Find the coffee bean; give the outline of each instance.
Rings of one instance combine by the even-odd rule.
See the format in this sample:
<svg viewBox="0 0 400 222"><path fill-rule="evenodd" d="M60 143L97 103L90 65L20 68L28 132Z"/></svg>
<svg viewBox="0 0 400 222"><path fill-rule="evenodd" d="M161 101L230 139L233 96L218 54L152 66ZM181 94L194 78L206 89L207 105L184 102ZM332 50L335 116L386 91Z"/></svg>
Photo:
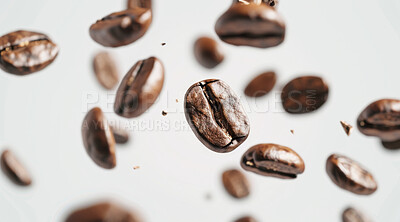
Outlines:
<svg viewBox="0 0 400 222"><path fill-rule="evenodd" d="M247 216L240 218L234 221L237 222L256 222L258 221L254 218L250 216Z"/></svg>
<svg viewBox="0 0 400 222"><path fill-rule="evenodd" d="M276 7L278 5L279 1L277 0L233 0L233 4L240 3L248 4L250 3L254 3L258 4L263 3L267 5L272 7Z"/></svg>
<svg viewBox="0 0 400 222"><path fill-rule="evenodd" d="M224 59L224 55L222 50L218 43L213 39L208 37L201 37L196 40L196 41L194 45L194 51L195 57L200 64L205 67L210 69L215 67L221 63Z"/></svg>
<svg viewBox="0 0 400 222"><path fill-rule="evenodd" d="M164 67L160 60L154 57L149 58L138 62L127 72L118 89L114 106L115 113L123 117L129 118L138 117L154 104L162 89L164 81Z"/></svg>
<svg viewBox="0 0 400 222"><path fill-rule="evenodd" d="M225 188L228 193L232 196L239 199L246 197L250 194L250 188L249 183L245 175L238 170L232 169L234 170L228 170L223 173L222 177L222 181Z"/></svg>
<svg viewBox="0 0 400 222"><path fill-rule="evenodd" d="M229 86L221 80L213 79L209 79L194 84L187 90L184 103L186 119L198 139L207 147L211 150L216 152L223 153L232 151L247 139L250 129L249 120L243 108L239 99Z"/></svg>
<svg viewBox="0 0 400 222"><path fill-rule="evenodd" d="M303 160L296 152L291 149L287 147L275 144L259 144L250 148L242 157L241 165L243 169L253 172L260 175L276 177L284 179L293 179L297 178L297 175L303 173L305 169L305 165Z"/></svg>
<svg viewBox="0 0 400 222"><path fill-rule="evenodd" d="M263 0L263 4L264 3L272 7L276 7L278 5L279 1L280 0Z"/></svg>
<svg viewBox="0 0 400 222"><path fill-rule="evenodd" d="M68 217L65 220L65 222L140 222L142 221L137 214L134 213L116 204L109 202L101 202L84 208L78 209L70 213Z"/></svg>
<svg viewBox="0 0 400 222"><path fill-rule="evenodd" d="M16 184L22 186L27 186L31 184L32 180L30 175L26 168L21 164L11 151L7 150L6 150L2 152L1 159L0 159L2 171L6 174L11 181Z"/></svg>
<svg viewBox="0 0 400 222"><path fill-rule="evenodd" d="M260 97L265 95L271 91L275 85L276 81L276 76L275 72L266 72L259 75L249 82L244 92L246 96L251 97Z"/></svg>
<svg viewBox="0 0 400 222"><path fill-rule="evenodd" d="M295 114L309 113L318 109L326 102L328 98L329 90L328 86L322 78L314 76L302 76L292 80L284 87L282 91L281 98L283 103L283 107L288 113Z"/></svg>
<svg viewBox="0 0 400 222"><path fill-rule="evenodd" d="M93 64L94 71L99 82L104 88L108 89L112 89L117 85L119 81L119 77L118 70L115 64L115 62L110 54L106 52L100 52L94 57Z"/></svg>
<svg viewBox="0 0 400 222"><path fill-rule="evenodd" d="M225 42L233 45L242 46L249 46L261 48L266 48L276 46L282 43L285 37L285 24L281 16L275 9L260 1L254 2L239 1L231 6L217 21L215 26L215 30L220 39Z"/></svg>
<svg viewBox="0 0 400 222"><path fill-rule="evenodd" d="M341 124L345 132L349 137L350 135L353 130L353 126L352 126L346 122L344 121L340 121Z"/></svg>
<svg viewBox="0 0 400 222"><path fill-rule="evenodd" d="M129 135L128 131L120 127L114 126L110 126L116 143L119 144L124 144L128 142L129 140Z"/></svg>
<svg viewBox="0 0 400 222"><path fill-rule="evenodd" d="M99 166L107 169L111 169L116 166L115 145L115 140L108 123L100 108L96 107L89 111L85 117L82 126L82 136L85 149L88 154L95 163Z"/></svg>
<svg viewBox="0 0 400 222"><path fill-rule="evenodd" d="M386 148L391 149L400 149L400 100L392 99L381 99L370 104L362 111L357 120L357 125L360 132L368 136L375 136L381 139L382 143Z"/></svg>
<svg viewBox="0 0 400 222"><path fill-rule="evenodd" d="M18 31L12 32L0 37L0 68L6 72L17 75L27 75L42 70L54 61L58 54L59 50L58 46L51 41L49 37L43 34L29 31L20 30Z"/></svg>
<svg viewBox="0 0 400 222"><path fill-rule="evenodd" d="M130 8L134 8L138 7L148 9L150 9L151 11L152 7L152 0L128 0L127 3L127 7Z"/></svg>
<svg viewBox="0 0 400 222"><path fill-rule="evenodd" d="M345 222L372 222L366 218L365 215L358 210L351 207L348 208L343 211L342 216L342 221Z"/></svg>
<svg viewBox="0 0 400 222"><path fill-rule="evenodd" d="M117 47L127 45L137 40L143 36L146 32L152 20L152 14L150 9L146 9L137 7L119 12L113 13L99 20L91 26L89 31L92 39L98 43L104 46L109 47Z"/></svg>
<svg viewBox="0 0 400 222"><path fill-rule="evenodd" d="M336 154L332 154L327 160L326 165L326 171L328 175L335 184L341 188L349 191L356 194L363 195L369 195L373 193L377 190L377 184L372 175L356 162L347 157L340 155Z"/></svg>

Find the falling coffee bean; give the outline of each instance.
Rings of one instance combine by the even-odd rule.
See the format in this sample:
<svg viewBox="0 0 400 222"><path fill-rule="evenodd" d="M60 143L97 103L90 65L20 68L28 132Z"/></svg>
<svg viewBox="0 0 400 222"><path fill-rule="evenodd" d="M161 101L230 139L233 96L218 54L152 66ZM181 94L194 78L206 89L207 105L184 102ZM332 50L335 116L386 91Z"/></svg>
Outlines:
<svg viewBox="0 0 400 222"><path fill-rule="evenodd" d="M65 220L65 222L142 222L142 221L137 214L125 209L118 205L111 202L101 202L84 208L78 209L70 213L68 217Z"/></svg>
<svg viewBox="0 0 400 222"><path fill-rule="evenodd" d="M167 116L168 113L164 111L162 111L162 116Z"/></svg>
<svg viewBox="0 0 400 222"><path fill-rule="evenodd" d="M265 95L271 91L275 85L276 81L276 76L275 72L266 72L259 75L249 82L244 92L246 96L251 97L260 97Z"/></svg>
<svg viewBox="0 0 400 222"><path fill-rule="evenodd" d="M234 170L229 170L224 172L222 176L222 181L225 188L228 193L232 196L239 199L246 197L250 194L250 188L249 183L245 175L238 170L232 169Z"/></svg>
<svg viewBox="0 0 400 222"><path fill-rule="evenodd" d="M32 182L31 176L24 166L20 163L11 151L7 150L6 150L2 152L1 159L0 158L2 171L6 174L11 181L16 184L22 186L27 186L31 184Z"/></svg>
<svg viewBox="0 0 400 222"><path fill-rule="evenodd" d="M224 54L221 48L217 42L213 39L209 37L201 37L196 40L196 41L194 45L194 51L195 57L200 64L205 67L210 69L215 67L221 63L224 59Z"/></svg>
<svg viewBox="0 0 400 222"><path fill-rule="evenodd" d="M327 160L326 165L326 171L328 175L335 184L341 188L349 191L356 194L363 195L369 195L373 193L377 190L377 184L372 175L356 162L347 157L340 155L336 154L332 154Z"/></svg>
<svg viewBox="0 0 400 222"><path fill-rule="evenodd" d="M302 76L292 80L284 87L282 91L281 98L283 103L283 107L288 113L295 114L309 113L318 109L326 102L328 98L329 90L328 86L322 78L315 76Z"/></svg>
<svg viewBox="0 0 400 222"><path fill-rule="evenodd" d="M116 143L119 144L124 144L128 142L129 140L129 135L128 131L120 127L114 126L110 126Z"/></svg>
<svg viewBox="0 0 400 222"><path fill-rule="evenodd" d="M115 145L115 140L112 132L107 121L100 108L96 107L89 111L85 117L82 126L82 136L85 149L88 154L95 163L99 166L107 169L111 169L116 166Z"/></svg>
<svg viewBox="0 0 400 222"><path fill-rule="evenodd" d="M341 124L345 132L349 137L351 133L353 131L353 127L351 125L344 121L340 121Z"/></svg>
<svg viewBox="0 0 400 222"><path fill-rule="evenodd" d="M305 169L305 165L303 160L296 152L291 149L287 147L275 144L259 144L250 148L242 157L241 165L243 169L253 172L260 175L267 176L277 177L283 179L293 179L297 178L297 175L303 173Z"/></svg>
<svg viewBox="0 0 400 222"><path fill-rule="evenodd" d="M108 89L112 89L117 85L119 81L119 77L118 70L115 64L115 62L110 54L106 52L100 52L94 57L93 64L94 71L99 82L104 88Z"/></svg>
<svg viewBox="0 0 400 222"><path fill-rule="evenodd" d="M164 67L160 60L154 57L149 58L138 62L127 72L118 89L115 101L114 108L115 113L123 117L129 118L138 117L154 104L160 93L163 87L164 79Z"/></svg>
<svg viewBox="0 0 400 222"><path fill-rule="evenodd" d="M127 45L137 40L143 36L146 32L152 20L152 14L150 9L146 9L137 7L119 12L113 13L99 20L91 26L89 31L92 39L98 43L104 46L109 47L117 47Z"/></svg>
<svg viewBox="0 0 400 222"><path fill-rule="evenodd" d="M346 209L345 209L343 213L342 214L342 221L345 222L371 222L370 220L365 217L365 215L358 210L354 208L350 207Z"/></svg>
<svg viewBox="0 0 400 222"><path fill-rule="evenodd" d="M149 9L151 10L152 8L152 0L128 0L127 3L127 8L134 8L138 7L142 8Z"/></svg>
<svg viewBox="0 0 400 222"><path fill-rule="evenodd" d="M361 133L368 136L375 136L379 138L384 146L389 149L400 149L400 100L392 99L383 99L374 102L369 105L362 111L357 120L357 126Z"/></svg>
<svg viewBox="0 0 400 222"><path fill-rule="evenodd" d="M256 222L258 221L254 218L250 216L247 216L240 218L234 221L237 222Z"/></svg>
<svg viewBox="0 0 400 222"><path fill-rule="evenodd" d="M6 72L17 75L27 75L42 70L54 61L58 54L59 50L58 46L54 43L53 43L49 37L43 34L29 31L20 30L18 31L12 32L0 37L0 68Z"/></svg>
<svg viewBox="0 0 400 222"><path fill-rule="evenodd" d="M249 46L261 48L266 48L276 46L282 43L285 37L285 23L281 16L275 9L260 1L239 1L231 5L231 7L216 21L215 30L220 39L225 42L233 45L242 46Z"/></svg>
<svg viewBox="0 0 400 222"><path fill-rule="evenodd" d="M239 99L233 91L227 84L220 80L214 79L209 79L194 84L187 90L184 103L186 120L187 120L192 130L200 141L211 150L216 152L223 153L232 151L247 139L250 129L249 120L243 108Z"/></svg>

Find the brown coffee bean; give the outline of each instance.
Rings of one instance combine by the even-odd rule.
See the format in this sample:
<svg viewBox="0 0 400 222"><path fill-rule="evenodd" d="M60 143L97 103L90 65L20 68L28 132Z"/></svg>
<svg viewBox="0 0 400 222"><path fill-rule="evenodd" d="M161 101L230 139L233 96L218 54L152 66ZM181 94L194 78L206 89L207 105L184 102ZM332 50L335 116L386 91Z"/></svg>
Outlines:
<svg viewBox="0 0 400 222"><path fill-rule="evenodd" d="M195 57L200 64L205 67L210 69L215 67L221 63L224 59L224 54L221 48L217 42L213 39L209 37L201 37L196 40L196 41L194 45L194 51Z"/></svg>
<svg viewBox="0 0 400 222"><path fill-rule="evenodd" d="M128 131L120 127L114 126L110 126L116 143L119 144L124 144L128 142L130 137Z"/></svg>
<svg viewBox="0 0 400 222"><path fill-rule="evenodd" d="M11 151L7 150L6 150L2 152L1 159L0 159L2 171L6 174L11 181L16 184L22 186L27 186L31 184L32 180L30 175L26 168L21 164Z"/></svg>
<svg viewBox="0 0 400 222"><path fill-rule="evenodd" d="M259 75L249 82L244 92L246 96L251 97L259 97L263 96L267 94L272 90L275 85L276 81L276 76L275 72L266 72Z"/></svg>
<svg viewBox="0 0 400 222"><path fill-rule="evenodd" d="M110 202L101 202L84 208L78 209L70 213L70 214L65 220L65 222L140 222L142 221L137 214L125 209L118 205Z"/></svg>
<svg viewBox="0 0 400 222"><path fill-rule="evenodd" d="M127 3L127 8L134 8L138 7L142 8L149 9L151 10L152 8L152 0L128 0Z"/></svg>
<svg viewBox="0 0 400 222"><path fill-rule="evenodd" d="M129 9L119 12L113 13L99 20L91 26L89 31L92 39L98 43L104 46L109 47L117 47L127 45L134 42L143 36L146 32L152 20L152 14L150 9L146 9L138 7Z"/></svg>
<svg viewBox="0 0 400 222"><path fill-rule="evenodd" d="M371 220L366 217L363 213L356 209L351 207L350 207L346 209L345 209L342 215L342 221L345 222L371 222Z"/></svg>
<svg viewBox="0 0 400 222"><path fill-rule="evenodd" d="M12 32L0 37L0 68L6 72L17 75L27 75L42 70L54 61L58 54L59 50L58 46L54 43L53 43L49 37L43 34L29 31L20 30L18 31Z"/></svg>
<svg viewBox="0 0 400 222"><path fill-rule="evenodd" d="M275 144L259 144L250 148L242 157L241 165L243 169L253 172L260 175L276 177L284 179L293 179L297 178L297 175L303 173L305 169L305 165L303 160L296 152L291 149L287 147Z"/></svg>
<svg viewBox="0 0 400 222"><path fill-rule="evenodd" d="M149 58L138 62L127 72L118 89L114 106L115 113L123 117L129 118L138 117L154 104L160 93L163 87L164 79L164 67L160 60L154 57Z"/></svg>
<svg viewBox="0 0 400 222"><path fill-rule="evenodd" d="M238 3L232 4L230 8L218 19L215 26L215 30L220 39L225 42L233 45L242 46L249 46L261 48L266 48L276 46L282 43L285 37L285 24L281 16L275 9L260 1L256 2L251 2L239 1Z"/></svg>
<svg viewBox="0 0 400 222"><path fill-rule="evenodd" d="M332 154L327 160L326 165L326 171L328 175L335 184L341 188L349 191L356 194L363 195L369 195L373 193L377 190L377 184L372 175L356 162L347 157L340 155L336 154Z"/></svg>
<svg viewBox="0 0 400 222"><path fill-rule="evenodd" d="M240 218L234 221L237 222L256 222L258 221L254 218L250 216L247 216Z"/></svg>
<svg viewBox="0 0 400 222"><path fill-rule="evenodd" d="M220 80L213 79L209 79L194 84L187 90L184 103L186 119L198 139L209 149L216 152L223 153L232 151L247 139L250 129L249 120L243 108L239 99L233 91L227 84Z"/></svg>
<svg viewBox="0 0 400 222"><path fill-rule="evenodd" d="M108 123L101 109L97 107L95 107L87 113L82 124L82 136L85 149L88 154L91 158L97 165L106 169L111 169L116 166L115 145L115 140Z"/></svg>
<svg viewBox="0 0 400 222"><path fill-rule="evenodd" d="M232 196L239 199L247 197L250 193L250 188L249 183L245 175L238 170L232 169L233 170L228 170L223 173L222 176L222 181L225 188L228 193Z"/></svg>
<svg viewBox="0 0 400 222"><path fill-rule="evenodd" d="M352 126L346 122L344 121L340 121L341 124L345 132L349 137L350 135L351 134L353 130L353 126Z"/></svg>
<svg viewBox="0 0 400 222"><path fill-rule="evenodd" d="M309 113L318 109L326 102L328 98L329 90L328 86L322 78L314 76L302 76L292 80L284 87L282 91L281 98L283 103L283 107L288 113L295 114Z"/></svg>
<svg viewBox="0 0 400 222"><path fill-rule="evenodd" d="M95 55L93 62L93 66L95 74L99 82L104 88L108 89L112 89L117 85L119 81L119 77L118 70L116 66L115 62L110 54L106 52L101 52Z"/></svg>
<svg viewBox="0 0 400 222"><path fill-rule="evenodd" d="M362 111L357 120L357 126L361 133L368 136L375 136L381 139L382 143L386 148L391 149L400 149L400 100L392 99L381 99L370 104Z"/></svg>
<svg viewBox="0 0 400 222"><path fill-rule="evenodd" d="M263 3L265 3L270 6L272 7L276 7L279 3L279 0L263 0Z"/></svg>
<svg viewBox="0 0 400 222"><path fill-rule="evenodd" d="M254 3L258 4L263 3L269 5L267 6L276 7L278 5L279 1L277 0L233 0L233 4L240 3L248 4L250 3Z"/></svg>

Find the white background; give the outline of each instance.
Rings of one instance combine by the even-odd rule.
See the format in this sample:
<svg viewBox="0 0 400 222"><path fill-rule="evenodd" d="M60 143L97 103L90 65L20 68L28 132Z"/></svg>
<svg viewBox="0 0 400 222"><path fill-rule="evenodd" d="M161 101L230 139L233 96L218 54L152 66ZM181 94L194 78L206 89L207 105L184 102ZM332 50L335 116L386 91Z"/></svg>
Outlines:
<svg viewBox="0 0 400 222"><path fill-rule="evenodd" d="M348 138L339 124L340 119L354 124L358 115L369 103L381 98L400 98L400 2L396 0L359 0L337 1L305 0L282 0L279 9L287 22L287 38L282 45L269 49L237 47L221 43L226 53L226 60L214 70L203 69L194 59L191 47L197 36L204 34L216 37L213 27L217 18L230 6L231 0L154 0L154 19L151 27L143 38L128 46L108 50L117 57L121 75L125 74L136 61L155 55L162 60L166 68L166 80L159 101L146 113L138 118L130 120L119 118L112 112L113 91L104 91L97 82L92 71L91 62L94 53L104 48L93 41L88 34L89 25L108 14L125 8L125 0L34 0L0 0L0 35L19 29L34 30L48 34L62 49L54 63L41 72L23 77L13 76L0 70L0 148L9 147L29 169L33 176L33 185L27 188L16 187L4 175L0 174L0 221L11 222L27 221L38 222L62 221L71 209L98 200L112 198L139 211L147 221L201 222L208 221L216 222L231 221L244 214L252 214L261 221L290 222L339 222L342 210L350 204L361 208L378 222L400 222L400 152L384 150L376 138L369 138L356 131ZM251 133L246 142L230 154L217 154L205 148L187 127L183 111L183 97L186 90L193 83L208 78L221 78L241 96L246 83L256 75L273 68L278 73L278 82L274 92L255 101L241 97L251 122ZM302 156L306 164L306 171L295 180L283 180L246 173L252 185L250 198L235 201L224 190L221 183L221 174L225 169L238 168L241 155L252 145L271 142L289 146ZM80 127L88 108L101 106L110 120L117 120L123 123L147 123L154 127L133 130L130 144L117 147L117 167L111 171L99 168L87 155L82 144ZM302 74L315 74L324 77L330 85L329 100L319 111L308 115L290 115L283 112L279 100L279 90L286 82ZM338 188L330 180L325 172L325 159L333 152L345 154L361 163L374 175L379 184L379 190L371 196L358 196ZM161 120L165 129L154 128ZM170 113L165 118L161 114L162 109ZM137 165L142 167L136 171L131 168ZM186 127L180 130L176 124Z"/></svg>

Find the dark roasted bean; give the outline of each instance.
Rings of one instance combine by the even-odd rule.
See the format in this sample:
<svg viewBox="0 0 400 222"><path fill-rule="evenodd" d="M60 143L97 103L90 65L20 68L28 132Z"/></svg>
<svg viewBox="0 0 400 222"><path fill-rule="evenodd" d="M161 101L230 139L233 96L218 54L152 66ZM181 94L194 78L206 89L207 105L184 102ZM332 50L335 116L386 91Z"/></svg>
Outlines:
<svg viewBox="0 0 400 222"><path fill-rule="evenodd" d="M246 197L250 194L250 188L249 183L245 175L238 170L232 169L234 170L229 170L224 172L222 176L222 181L225 188L228 193L232 196L239 199Z"/></svg>
<svg viewBox="0 0 400 222"><path fill-rule="evenodd" d="M127 7L130 8L134 8L139 7L141 8L152 9L152 0L128 0L127 3Z"/></svg>
<svg viewBox="0 0 400 222"><path fill-rule="evenodd" d="M209 79L194 84L187 90L184 103L186 119L196 136L205 146L214 151L222 153L232 151L247 139L250 129L248 117L244 111L239 99L229 86L221 80Z"/></svg>
<svg viewBox="0 0 400 222"><path fill-rule="evenodd" d="M59 50L58 46L50 40L48 36L40 33L20 30L18 31L12 32L0 37L0 68L6 72L18 75L27 75L42 70L54 61L58 54Z"/></svg>
<svg viewBox="0 0 400 222"><path fill-rule="evenodd" d="M1 166L2 170L9 178L12 182L18 185L24 186L28 186L33 182L29 173L26 169L9 150L4 150L1 156Z"/></svg>
<svg viewBox="0 0 400 222"><path fill-rule="evenodd" d="M112 89L117 85L119 81L119 77L118 70L115 64L115 62L110 54L106 52L101 52L95 55L93 62L93 66L95 74L99 82L104 88L108 89Z"/></svg>
<svg viewBox="0 0 400 222"><path fill-rule="evenodd" d="M351 207L348 208L343 211L342 216L342 221L345 222L371 222L370 220L365 217L365 215L358 210Z"/></svg>
<svg viewBox="0 0 400 222"><path fill-rule="evenodd" d="M152 20L152 14L150 9L146 9L137 7L119 12L113 13L99 20L91 26L89 31L91 36L93 40L102 45L108 47L117 47L127 45L137 40L143 36L146 32Z"/></svg>
<svg viewBox="0 0 400 222"><path fill-rule="evenodd" d="M196 40L196 41L194 45L194 51L195 57L199 63L203 66L207 68L213 68L220 64L224 59L224 55L221 48L217 42L213 39L208 37L201 37Z"/></svg>
<svg viewBox="0 0 400 222"><path fill-rule="evenodd" d="M375 136L381 139L382 143L386 148L391 149L400 149L400 100L392 99L382 99L372 103L363 110L359 116L357 120L357 125L360 132L368 136Z"/></svg>
<svg viewBox="0 0 400 222"><path fill-rule="evenodd" d="M241 165L243 169L265 176L269 176L276 177L284 179L293 179L297 178L297 175L303 173L305 169L305 165L303 160L296 152L291 149L287 147L275 144L259 144L250 148L242 157Z"/></svg>
<svg viewBox="0 0 400 222"><path fill-rule="evenodd" d="M237 222L256 222L258 221L254 218L250 216L247 216L240 218L234 221Z"/></svg>
<svg viewBox="0 0 400 222"><path fill-rule="evenodd" d="M164 81L164 68L160 60L154 57L149 58L138 62L127 72L118 89L114 106L115 113L123 117L129 118L138 117L154 104L162 89Z"/></svg>
<svg viewBox="0 0 400 222"><path fill-rule="evenodd" d="M276 76L275 72L266 72L259 75L249 82L244 92L246 96L253 97L260 97L265 95L271 91L275 85L276 81Z"/></svg>
<svg viewBox="0 0 400 222"><path fill-rule="evenodd" d="M336 154L332 154L327 160L326 165L326 171L328 175L335 184L341 188L360 195L369 195L373 193L377 190L377 184L372 175L364 169L356 162L344 156Z"/></svg>
<svg viewBox="0 0 400 222"><path fill-rule="evenodd" d="M120 206L110 202L102 202L80 209L78 209L70 213L69 216L65 220L65 222L140 222L142 221L137 215L132 212L125 209Z"/></svg>
<svg viewBox="0 0 400 222"><path fill-rule="evenodd" d="M227 43L239 46L249 46L261 48L266 48L276 46L282 43L285 37L285 24L281 16L274 8L262 3L261 1L253 2L238 1L237 3L231 5L231 6L217 21L214 29L221 40Z"/></svg>
<svg viewBox="0 0 400 222"><path fill-rule="evenodd" d="M281 98L283 103L283 107L288 113L295 114L309 113L318 109L326 102L328 98L329 90L328 86L322 78L314 76L302 76L292 80L284 87L282 91Z"/></svg>
<svg viewBox="0 0 400 222"><path fill-rule="evenodd" d="M95 163L99 166L107 169L111 169L116 166L115 145L115 140L113 134L103 113L101 109L96 107L89 111L86 116L82 124L82 136L85 149L88 154Z"/></svg>
<svg viewBox="0 0 400 222"><path fill-rule="evenodd" d="M129 140L129 135L128 131L120 127L112 126L110 126L116 143L119 144L124 144L128 142Z"/></svg>

